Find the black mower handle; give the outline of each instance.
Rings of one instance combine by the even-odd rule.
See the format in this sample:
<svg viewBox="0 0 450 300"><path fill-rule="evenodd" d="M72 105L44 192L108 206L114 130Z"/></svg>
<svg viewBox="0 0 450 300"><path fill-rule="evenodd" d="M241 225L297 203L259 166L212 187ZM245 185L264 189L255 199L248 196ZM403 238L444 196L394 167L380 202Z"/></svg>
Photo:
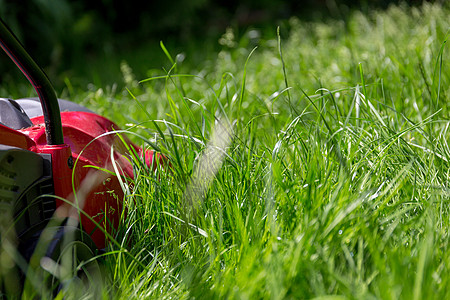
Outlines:
<svg viewBox="0 0 450 300"><path fill-rule="evenodd" d="M64 144L63 133L59 106L55 92L47 76L26 51L12 32L0 18L0 46L18 67L35 89L39 97L42 107L45 124L46 139L48 145L59 145Z"/></svg>

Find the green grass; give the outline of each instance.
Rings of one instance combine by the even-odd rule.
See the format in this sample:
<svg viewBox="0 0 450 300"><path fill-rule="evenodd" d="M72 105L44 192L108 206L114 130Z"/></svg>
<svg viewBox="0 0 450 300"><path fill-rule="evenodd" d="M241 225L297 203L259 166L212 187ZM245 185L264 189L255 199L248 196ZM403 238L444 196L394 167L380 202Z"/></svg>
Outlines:
<svg viewBox="0 0 450 300"><path fill-rule="evenodd" d="M223 48L215 58L199 63L190 63L188 55L183 61L164 47L166 55L176 64L163 70L150 70L147 78L136 78L125 61L121 66L126 90L91 85L85 93L70 86L60 95L82 103L117 122L121 126L149 138L170 161L170 165L150 171L135 164L136 179L125 199L128 213L117 236L120 245L130 236L133 242L125 247L111 245L105 257L105 269L109 275L104 290L104 297L118 299L142 298L331 299L449 299L450 269L450 178L449 117L450 77L448 40L450 25L448 5L425 4L419 8L395 7L365 15L355 11L347 19L307 23L294 18L279 29L284 38L253 38L257 29L235 41L231 30L221 40ZM132 136L135 142L150 147L144 141Z"/></svg>

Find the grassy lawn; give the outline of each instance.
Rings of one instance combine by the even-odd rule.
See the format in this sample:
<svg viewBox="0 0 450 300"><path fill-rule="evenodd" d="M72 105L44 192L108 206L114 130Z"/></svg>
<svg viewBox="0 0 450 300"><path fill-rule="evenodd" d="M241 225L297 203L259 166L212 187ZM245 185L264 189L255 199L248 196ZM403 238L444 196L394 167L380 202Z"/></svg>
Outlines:
<svg viewBox="0 0 450 300"><path fill-rule="evenodd" d="M104 292L105 299L180 298L214 299L221 298L246 299L446 299L450 297L450 150L449 143L450 56L447 42L450 31L450 5L426 4L418 8L392 7L385 11L373 11L369 16L355 11L344 20L309 22L291 19L280 27L280 38L266 37L264 32L253 29L238 33L230 28L219 41L222 49L199 63L194 51L178 54L165 47L161 69L150 69L143 78L138 78L126 62L120 64L124 83L108 86L91 85L83 91L68 80L60 96L79 102L113 120L122 127L145 138L129 135L140 145L156 149L170 159L170 166L150 172L135 165L136 180L124 199L129 211L116 237L121 247L112 244L107 250L105 268L108 275Z"/></svg>

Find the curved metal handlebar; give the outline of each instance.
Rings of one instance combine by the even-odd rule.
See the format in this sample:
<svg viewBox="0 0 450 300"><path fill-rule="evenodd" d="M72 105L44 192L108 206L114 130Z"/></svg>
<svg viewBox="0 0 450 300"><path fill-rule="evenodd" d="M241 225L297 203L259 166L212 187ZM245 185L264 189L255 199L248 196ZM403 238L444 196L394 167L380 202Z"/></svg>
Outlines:
<svg viewBox="0 0 450 300"><path fill-rule="evenodd" d="M0 18L0 46L18 67L35 89L39 97L42 107L45 125L47 144L52 145L59 145L64 144L63 133L59 106L55 92L47 76L26 51L12 32Z"/></svg>

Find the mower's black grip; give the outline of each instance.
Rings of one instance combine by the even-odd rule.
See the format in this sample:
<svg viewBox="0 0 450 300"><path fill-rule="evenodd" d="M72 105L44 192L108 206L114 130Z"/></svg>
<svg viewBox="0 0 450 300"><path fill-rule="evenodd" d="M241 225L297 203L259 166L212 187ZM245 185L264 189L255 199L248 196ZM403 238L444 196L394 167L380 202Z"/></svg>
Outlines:
<svg viewBox="0 0 450 300"><path fill-rule="evenodd" d="M41 102L45 123L47 144L52 145L59 145L64 144L63 134L59 107L56 95L52 86L49 80L45 74L29 55L25 50L18 40L1 19L0 20L0 46L18 67L33 86L37 93Z"/></svg>

